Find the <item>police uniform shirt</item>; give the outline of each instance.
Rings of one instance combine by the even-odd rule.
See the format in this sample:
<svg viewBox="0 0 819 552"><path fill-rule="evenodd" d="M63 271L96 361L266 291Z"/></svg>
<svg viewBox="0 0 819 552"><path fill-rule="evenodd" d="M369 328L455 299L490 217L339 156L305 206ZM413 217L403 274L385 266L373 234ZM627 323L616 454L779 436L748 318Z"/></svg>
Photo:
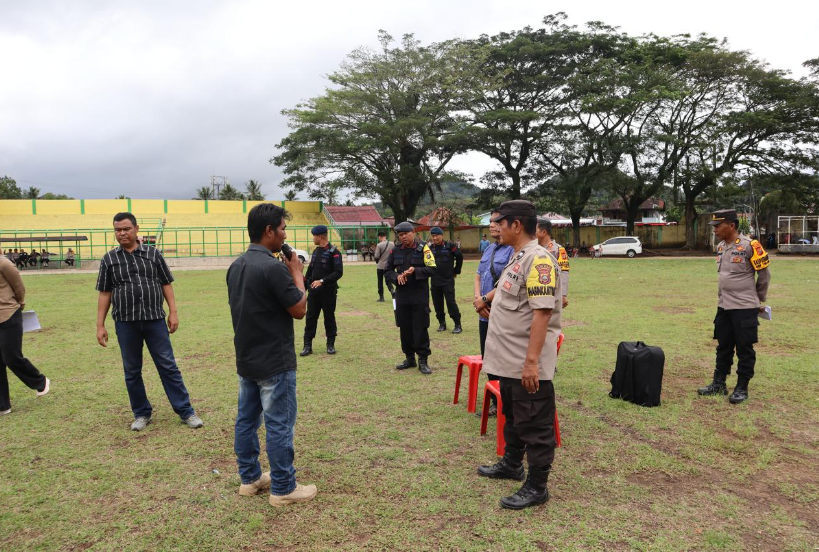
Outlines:
<svg viewBox="0 0 819 552"><path fill-rule="evenodd" d="M454 243L443 241L441 245L430 244L430 249L433 254L437 268L431 279L432 286L443 286L454 282L454 274L460 274L463 263L463 257L459 249Z"/></svg>
<svg viewBox="0 0 819 552"><path fill-rule="evenodd" d="M562 294L565 298L568 294L569 284L569 273L570 269L569 262L569 258L565 248L552 239L547 249L552 256L556 258L561 272Z"/></svg>
<svg viewBox="0 0 819 552"><path fill-rule="evenodd" d="M719 280L718 293L718 306L726 310L758 308L766 299L770 281L769 258L762 246L757 240L752 240L742 234L732 243L721 242L718 246L717 260Z"/></svg>
<svg viewBox="0 0 819 552"><path fill-rule="evenodd" d="M546 341L541 351L538 363L540 380L553 380L557 356L556 344L561 331L561 320L562 302L555 298L563 296L557 260L533 239L511 258L498 282L491 308L483 365L484 372L501 377L520 379L528 347L534 309L552 309L547 331Z"/></svg>
<svg viewBox="0 0 819 552"><path fill-rule="evenodd" d="M311 259L305 277L308 285L314 281L323 280L323 286L334 285L343 276L343 264L340 252L335 246L329 244L325 247L318 246L312 253Z"/></svg>
<svg viewBox="0 0 819 552"><path fill-rule="evenodd" d="M390 253L389 271L385 274L391 282L397 284L397 276L411 267L415 267L413 274L408 275L406 284L396 286L396 302L403 305L418 304L429 305L429 291L427 279L435 273L436 269L435 259L428 245L424 242L416 242L411 248L396 246Z"/></svg>

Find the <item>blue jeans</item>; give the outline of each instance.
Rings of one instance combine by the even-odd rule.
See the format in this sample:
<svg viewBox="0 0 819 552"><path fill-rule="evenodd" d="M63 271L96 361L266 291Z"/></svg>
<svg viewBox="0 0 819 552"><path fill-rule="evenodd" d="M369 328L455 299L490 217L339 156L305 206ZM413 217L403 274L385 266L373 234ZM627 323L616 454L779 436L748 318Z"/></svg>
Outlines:
<svg viewBox="0 0 819 552"><path fill-rule="evenodd" d="M164 320L126 322L115 321L115 327L123 362L126 385L134 417L150 417L152 413L152 406L147 397L142 376L143 352L143 341L147 347L156 367L166 394L173 409L183 420L195 414L190 402L189 395L175 360L168 330Z"/></svg>
<svg viewBox="0 0 819 552"><path fill-rule="evenodd" d="M263 414L266 432L266 447L271 470L271 494L280 496L290 494L296 486L293 439L297 411L296 388L296 370L289 370L275 375L265 380L256 381L239 376L238 412L235 425L235 439L234 448L242 484L252 483L260 478L262 473L259 461L260 447L257 431L260 427Z"/></svg>

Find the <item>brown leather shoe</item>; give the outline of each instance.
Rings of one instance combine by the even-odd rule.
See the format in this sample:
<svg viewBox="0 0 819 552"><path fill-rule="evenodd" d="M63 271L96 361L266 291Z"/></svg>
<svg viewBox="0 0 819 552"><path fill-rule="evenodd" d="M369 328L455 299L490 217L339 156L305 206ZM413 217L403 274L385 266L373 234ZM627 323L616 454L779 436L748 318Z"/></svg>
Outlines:
<svg viewBox="0 0 819 552"><path fill-rule="evenodd" d="M240 484L239 493L242 496L256 496L259 492L269 490L271 483L271 479L269 473L263 473L260 478L253 482L248 484Z"/></svg>
<svg viewBox="0 0 819 552"><path fill-rule="evenodd" d="M269 503L275 507L280 507L299 502L305 502L314 498L317 493L317 489L315 485L309 485L305 486L297 483L295 489L289 494L281 496L271 494L269 498Z"/></svg>

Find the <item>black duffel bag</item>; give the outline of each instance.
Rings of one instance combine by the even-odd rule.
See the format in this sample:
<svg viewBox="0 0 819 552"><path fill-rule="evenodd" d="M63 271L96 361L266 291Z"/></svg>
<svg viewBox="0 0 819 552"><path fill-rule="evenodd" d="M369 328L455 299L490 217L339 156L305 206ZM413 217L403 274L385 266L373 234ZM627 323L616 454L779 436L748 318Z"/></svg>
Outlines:
<svg viewBox="0 0 819 552"><path fill-rule="evenodd" d="M664 354L661 348L647 345L642 341L637 342L621 342L618 346L615 370L611 377L612 390L608 395L613 398L618 398L644 406L659 406L664 365Z"/></svg>

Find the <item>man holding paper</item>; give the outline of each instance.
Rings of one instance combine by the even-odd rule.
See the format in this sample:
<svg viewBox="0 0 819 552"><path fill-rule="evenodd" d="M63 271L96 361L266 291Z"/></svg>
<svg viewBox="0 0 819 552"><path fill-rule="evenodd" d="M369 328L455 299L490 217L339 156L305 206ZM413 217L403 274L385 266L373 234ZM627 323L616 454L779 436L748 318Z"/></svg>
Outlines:
<svg viewBox="0 0 819 552"><path fill-rule="evenodd" d="M10 414L11 408L6 368L7 366L22 382L35 391L38 397L49 393L50 381L22 354L23 319L22 311L25 305L25 288L20 275L13 262L5 257L0 257L0 415Z"/></svg>
<svg viewBox="0 0 819 552"><path fill-rule="evenodd" d="M731 370L736 350L737 362L737 384L728 401L733 404L741 403L748 398L748 384L754 373L756 356L753 346L757 341L760 316L770 316L770 311L760 305L765 302L770 281L769 257L760 243L739 233L737 212L731 208L714 212L710 223L716 236L722 240L718 245L717 262L719 281L717 314L714 321L714 337L718 342L716 353L716 365L712 383L698 390L699 395L727 395L726 379Z"/></svg>

